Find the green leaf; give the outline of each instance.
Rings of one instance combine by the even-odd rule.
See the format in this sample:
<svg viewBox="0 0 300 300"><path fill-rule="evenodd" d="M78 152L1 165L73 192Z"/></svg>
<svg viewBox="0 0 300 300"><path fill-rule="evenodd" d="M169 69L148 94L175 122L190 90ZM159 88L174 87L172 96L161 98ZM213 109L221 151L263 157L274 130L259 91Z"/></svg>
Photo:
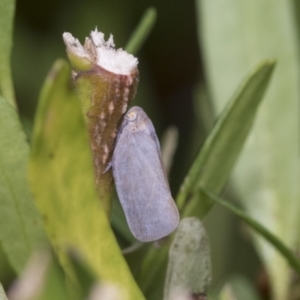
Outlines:
<svg viewBox="0 0 300 300"><path fill-rule="evenodd" d="M177 197L177 202L184 216L196 215L200 217L204 216L212 206L212 202L203 200L198 197L192 198L200 186L213 192L218 193L222 190L228 179L231 171L241 151L245 141L250 131L260 103L267 88L273 71L274 66L274 62L265 62L258 67L245 81L237 93L224 109L206 140L201 150L188 173Z"/></svg>
<svg viewBox="0 0 300 300"><path fill-rule="evenodd" d="M156 20L157 13L155 8L151 7L146 10L146 11L142 17L142 18L138 26L130 38L125 48L128 53L135 54L138 52L151 32L153 27L154 27Z"/></svg>
<svg viewBox="0 0 300 300"><path fill-rule="evenodd" d="M288 261L290 265L298 274L300 277L300 261L286 245L277 237L273 234L261 224L256 221L249 216L241 210L235 207L226 201L225 201L213 194L205 190L200 190L201 199L206 198L219 204L225 207L235 214L235 215L239 217L244 221L257 233L263 237L274 247L280 252L283 257Z"/></svg>
<svg viewBox="0 0 300 300"><path fill-rule="evenodd" d="M295 26L293 1L278 0L272 1L267 0L255 1L223 0L198 0L199 31L206 69L207 79L215 108L220 112L226 100L246 70L259 61L267 59L276 59L278 66L266 98L263 104L245 147L233 174L233 183L235 191L246 210L250 215L261 223L291 248L295 248L300 236L299 231L300 196L299 175L300 166L299 157L299 111L300 79L299 42ZM274 299L286 299L290 282L288 266L285 261L272 247L262 240L253 236L260 256L264 263L269 275ZM237 127L243 125L239 123Z"/></svg>
<svg viewBox="0 0 300 300"><path fill-rule="evenodd" d="M0 300L8 300L6 296L5 292L1 284L0 285Z"/></svg>
<svg viewBox="0 0 300 300"><path fill-rule="evenodd" d="M164 291L164 300L171 300L182 293L182 299L186 299L192 295L206 294L211 281L211 262L209 241L204 227L200 221L195 217L190 217L188 218L182 219L175 235L169 251L169 259Z"/></svg>
<svg viewBox="0 0 300 300"><path fill-rule="evenodd" d="M74 248L80 254L99 280L113 284L117 287L122 295L121 299L144 299L135 282L122 256L96 192L91 154L86 129L84 125L80 104L70 84L70 69L67 63L58 60L49 74L42 91L36 115L33 137L33 144L30 163L30 178L32 187L34 191L37 205L43 217L46 229L56 252L67 274L74 274L67 256L69 250Z"/></svg>
<svg viewBox="0 0 300 300"><path fill-rule="evenodd" d="M13 26L13 20L15 8L15 0L1 0L0 3L0 93L11 105L15 106L15 98L14 94L12 78L10 64L10 60L12 44Z"/></svg>
<svg viewBox="0 0 300 300"><path fill-rule="evenodd" d="M40 216L37 211L30 192L27 177L27 163L29 155L29 147L26 138L19 120L16 111L7 101L0 97L0 139L1 141L0 150L0 240L4 251L13 269L19 274L22 270L32 252L40 243L44 243L46 239L43 228Z"/></svg>

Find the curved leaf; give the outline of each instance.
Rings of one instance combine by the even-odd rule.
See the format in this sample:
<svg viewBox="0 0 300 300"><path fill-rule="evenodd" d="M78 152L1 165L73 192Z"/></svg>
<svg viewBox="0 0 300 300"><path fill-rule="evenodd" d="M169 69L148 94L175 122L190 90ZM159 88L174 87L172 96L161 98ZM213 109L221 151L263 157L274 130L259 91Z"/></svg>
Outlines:
<svg viewBox="0 0 300 300"><path fill-rule="evenodd" d="M212 191L218 193L222 190L230 175L232 169L241 151L245 141L250 131L260 103L267 88L274 68L274 62L265 62L258 67L245 81L237 93L227 105L216 122L188 173L177 197L177 202L182 211L184 216L196 215L202 217L206 214L213 204L201 199L197 196L194 200L192 197L196 193L199 186Z"/></svg>
<svg viewBox="0 0 300 300"><path fill-rule="evenodd" d="M73 273L67 255L70 248L75 248L91 268L99 280L113 284L121 291L124 299L144 299L133 279L131 274L121 254L103 209L97 197L95 188L91 154L86 129L84 125L80 104L71 87L70 80L70 69L67 63L58 60L49 74L42 91L40 100L36 115L30 164L30 174L31 184L34 191L37 205L42 215L50 239L67 273L72 276Z"/></svg>
<svg viewBox="0 0 300 300"><path fill-rule="evenodd" d="M253 219L248 215L241 210L235 207L226 201L225 201L213 194L204 190L200 190L201 199L206 198L219 204L225 207L248 224L255 232L262 236L280 252L282 256L284 256L291 266L298 274L300 277L300 261L287 246L285 246L283 242L262 225Z"/></svg>

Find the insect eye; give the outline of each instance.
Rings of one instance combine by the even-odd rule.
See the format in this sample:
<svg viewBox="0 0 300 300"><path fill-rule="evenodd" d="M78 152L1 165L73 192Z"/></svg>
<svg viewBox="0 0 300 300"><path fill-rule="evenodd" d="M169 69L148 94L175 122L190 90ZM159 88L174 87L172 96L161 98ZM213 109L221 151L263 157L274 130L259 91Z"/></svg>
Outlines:
<svg viewBox="0 0 300 300"><path fill-rule="evenodd" d="M137 117L137 112L133 111L129 112L127 115L127 119L130 121L134 121Z"/></svg>

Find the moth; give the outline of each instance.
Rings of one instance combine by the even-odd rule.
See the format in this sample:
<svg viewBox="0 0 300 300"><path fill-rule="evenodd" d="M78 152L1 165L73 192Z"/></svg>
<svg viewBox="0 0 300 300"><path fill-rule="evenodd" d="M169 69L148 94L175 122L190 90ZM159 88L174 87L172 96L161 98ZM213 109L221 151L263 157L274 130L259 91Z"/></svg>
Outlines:
<svg viewBox="0 0 300 300"><path fill-rule="evenodd" d="M148 242L157 240L168 235L177 228L179 221L179 213L176 205L171 195L168 181L161 156L160 145L153 124L141 107L133 106L125 115L117 135L116 143L111 163L117 193L130 229L135 238L143 242Z"/></svg>

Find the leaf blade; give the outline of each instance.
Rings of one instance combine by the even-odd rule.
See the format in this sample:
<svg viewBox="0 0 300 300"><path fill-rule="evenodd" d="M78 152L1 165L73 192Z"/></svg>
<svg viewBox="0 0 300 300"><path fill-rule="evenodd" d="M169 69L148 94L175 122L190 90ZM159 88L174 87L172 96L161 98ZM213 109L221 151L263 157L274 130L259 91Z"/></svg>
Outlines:
<svg viewBox="0 0 300 300"><path fill-rule="evenodd" d="M128 53L135 54L138 52L151 32L155 24L157 16L157 12L155 8L151 7L147 9L143 15L139 24L135 30L132 34L125 48Z"/></svg>
<svg viewBox="0 0 300 300"><path fill-rule="evenodd" d="M209 241L203 225L196 216L182 219L169 250L169 259L164 290L164 300L172 300L179 294L186 295L187 297L194 295L206 294L211 282L211 262Z"/></svg>
<svg viewBox="0 0 300 300"><path fill-rule="evenodd" d="M45 225L53 245L67 274L72 275L72 271L67 256L70 248L75 248L95 273L98 279L104 282L110 282L118 286L122 293L124 299L144 299L134 281L118 247L103 209L98 199L94 184L94 175L87 133L84 124L80 104L74 92L70 87L70 69L67 63L63 61L58 61L51 71L42 90L40 102L37 112L33 138L33 145L30 164L30 176L32 187L35 192L37 205L44 218ZM33 184L38 181L38 185Z"/></svg>
<svg viewBox="0 0 300 300"><path fill-rule="evenodd" d="M238 92L227 105L221 114L189 171L177 197L177 202L180 208L184 210L183 215L187 216L191 215L195 208L200 212L200 216L203 217L211 207L211 202L202 202L200 209L196 206L200 206L198 199L188 203L188 207L184 207L190 194L195 192L199 186L213 191L219 193L227 181L231 171L238 156L249 133L258 108L270 80L274 67L274 62L267 62L260 65L245 81ZM237 128L236 123L242 124Z"/></svg>
<svg viewBox="0 0 300 300"><path fill-rule="evenodd" d="M300 275L300 261L284 243L261 224L256 221L248 215L241 210L232 205L228 202L223 200L215 195L205 190L201 190L200 192L203 196L203 197L207 197L211 200L221 205L229 210L244 221L254 230L262 236L286 258L292 268Z"/></svg>
<svg viewBox="0 0 300 300"><path fill-rule="evenodd" d="M14 270L19 274L22 270L35 247L46 242L46 238L43 228L41 219L34 204L27 180L27 164L29 153L29 147L26 138L15 110L7 101L0 97L0 137L1 141L0 154L0 203L1 207L0 214L0 239L4 250Z"/></svg>

